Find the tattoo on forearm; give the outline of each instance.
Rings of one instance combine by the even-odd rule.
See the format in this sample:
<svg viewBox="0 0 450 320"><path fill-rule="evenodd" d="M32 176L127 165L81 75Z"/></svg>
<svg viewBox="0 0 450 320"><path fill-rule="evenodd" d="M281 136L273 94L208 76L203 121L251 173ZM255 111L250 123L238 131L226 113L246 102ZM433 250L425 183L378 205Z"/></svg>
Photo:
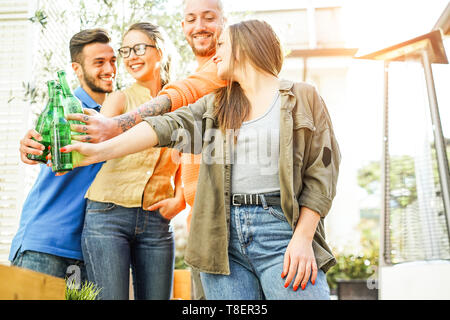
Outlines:
<svg viewBox="0 0 450 320"><path fill-rule="evenodd" d="M135 125L136 125L136 112L130 112L114 118L114 119L117 123L118 126L121 130L123 132L127 131L129 129Z"/></svg>
<svg viewBox="0 0 450 320"><path fill-rule="evenodd" d="M171 108L171 103L170 99L166 96L159 96L152 100L139 106L136 110L119 116L114 118L122 132L126 131L142 121L147 117L160 115L169 112Z"/></svg>
<svg viewBox="0 0 450 320"><path fill-rule="evenodd" d="M138 107L137 111L141 119L140 118L141 122L146 117L161 115L170 111L171 107L171 103L170 99L166 96L160 96L148 102L143 104L139 107Z"/></svg>

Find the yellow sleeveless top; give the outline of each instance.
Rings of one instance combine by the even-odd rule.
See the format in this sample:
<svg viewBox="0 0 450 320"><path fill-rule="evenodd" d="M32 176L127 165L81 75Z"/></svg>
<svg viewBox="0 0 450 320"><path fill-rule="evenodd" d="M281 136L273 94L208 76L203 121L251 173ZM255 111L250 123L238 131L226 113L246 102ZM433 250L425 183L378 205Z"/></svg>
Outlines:
<svg viewBox="0 0 450 320"><path fill-rule="evenodd" d="M125 207L141 207L145 208L157 202L174 196L174 189L172 184L172 180L179 166L180 153L174 149L164 148L149 148L147 150L116 159L109 160L103 165L84 197L93 201L113 203ZM150 90L134 82L134 84L123 91L126 97L126 103L124 113L131 111L147 101L151 100Z"/></svg>

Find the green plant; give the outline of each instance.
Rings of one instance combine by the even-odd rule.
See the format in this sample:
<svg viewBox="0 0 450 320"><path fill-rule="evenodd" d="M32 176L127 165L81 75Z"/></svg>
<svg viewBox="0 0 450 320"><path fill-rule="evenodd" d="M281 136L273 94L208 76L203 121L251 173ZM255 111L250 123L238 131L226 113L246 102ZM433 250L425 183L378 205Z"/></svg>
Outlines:
<svg viewBox="0 0 450 320"><path fill-rule="evenodd" d="M376 270L376 266L378 263L378 258L373 255L369 256L365 255L345 254L336 254L337 265L330 269L327 273L327 279L330 289L336 288L338 280L363 279L367 279L375 274Z"/></svg>
<svg viewBox="0 0 450 320"><path fill-rule="evenodd" d="M184 256L176 256L175 259L175 269L187 269L188 267L184 260Z"/></svg>
<svg viewBox="0 0 450 320"><path fill-rule="evenodd" d="M34 23L38 22L45 30L47 23L47 16L44 10L36 10L34 16L27 19L33 23Z"/></svg>
<svg viewBox="0 0 450 320"><path fill-rule="evenodd" d="M82 284L80 288L79 287L78 289L73 280L72 282L68 283L66 281L65 299L68 300L95 300L100 292L102 288L99 288L93 283L86 281Z"/></svg>
<svg viewBox="0 0 450 320"><path fill-rule="evenodd" d="M378 267L379 255L379 240L378 233L374 232L374 230L378 230L378 223L374 221L363 221L360 223L359 228L361 235L361 248L358 253L339 252L335 254L337 262L338 263L327 272L327 279L330 289L336 289L338 280L365 279L376 277Z"/></svg>

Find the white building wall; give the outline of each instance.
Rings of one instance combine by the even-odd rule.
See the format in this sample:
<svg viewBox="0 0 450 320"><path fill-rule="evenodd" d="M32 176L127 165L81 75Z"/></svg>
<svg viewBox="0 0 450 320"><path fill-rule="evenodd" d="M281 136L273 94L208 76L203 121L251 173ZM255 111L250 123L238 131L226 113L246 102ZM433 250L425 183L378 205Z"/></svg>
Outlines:
<svg viewBox="0 0 450 320"><path fill-rule="evenodd" d="M0 155L0 217L0 263L8 264L8 258L11 241L17 230L23 203L37 175L40 166L28 166L21 162L18 149L20 140L28 129L32 128L38 113L42 110L46 97L37 97L37 104L31 104L25 97L24 84L45 92L46 83L50 75L43 67L53 70L66 67L69 61L68 43L74 28L74 24L64 23L62 13L67 10L65 14L70 16L70 1L30 0L5 0L0 2L0 36L3 44L0 48ZM29 18L33 17L38 9L43 11L47 17L45 29L37 22L32 23ZM52 56L48 59L43 56L52 51Z"/></svg>
<svg viewBox="0 0 450 320"><path fill-rule="evenodd" d="M31 1L1 1L0 6L0 37L5 45L0 46L0 152L2 156L0 160L0 263L6 263L11 240L17 227L18 215L23 199L23 192L25 184L24 166L21 164L18 151L18 142L27 128L30 107L21 98L23 94L22 82L30 83L31 75L32 56L28 53L33 46L32 25L27 20L31 15L36 4Z"/></svg>
<svg viewBox="0 0 450 320"><path fill-rule="evenodd" d="M437 260L435 261L422 261L400 264L392 266L384 266L380 268L379 283L379 300L450 300L450 262ZM426 280L422 277L426 274Z"/></svg>

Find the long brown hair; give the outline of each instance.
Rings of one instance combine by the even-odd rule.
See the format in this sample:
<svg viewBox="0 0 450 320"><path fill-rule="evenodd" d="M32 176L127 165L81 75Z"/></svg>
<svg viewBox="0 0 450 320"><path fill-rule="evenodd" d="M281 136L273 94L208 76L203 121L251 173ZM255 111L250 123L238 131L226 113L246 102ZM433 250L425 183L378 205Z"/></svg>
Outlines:
<svg viewBox="0 0 450 320"><path fill-rule="evenodd" d="M239 57L239 66L249 62L256 68L271 75L278 76L282 66L283 60L283 54L279 39L270 25L264 21L256 20L247 20L228 26L231 43L231 48L230 71L237 67L237 57ZM239 83L230 78L227 86L216 90L216 97L214 114L222 131L229 129L238 130L250 112L250 103L248 99L245 95Z"/></svg>

